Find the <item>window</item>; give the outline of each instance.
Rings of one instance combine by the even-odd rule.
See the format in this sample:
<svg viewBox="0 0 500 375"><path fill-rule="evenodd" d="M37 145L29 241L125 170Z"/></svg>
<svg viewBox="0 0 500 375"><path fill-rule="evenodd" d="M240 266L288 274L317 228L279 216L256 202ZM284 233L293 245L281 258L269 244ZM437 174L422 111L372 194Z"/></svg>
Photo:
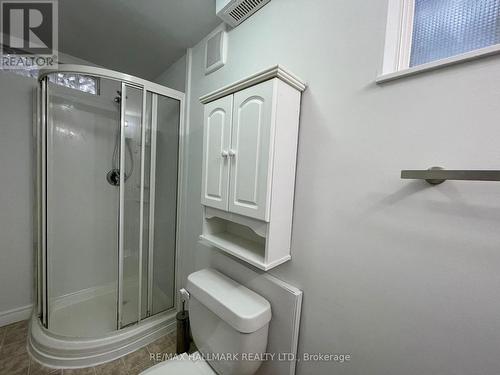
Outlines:
<svg viewBox="0 0 500 375"><path fill-rule="evenodd" d="M99 78L87 75L68 73L54 73L49 75L48 76L50 82L87 93L95 95L99 95ZM1 69L1 71L9 72L24 76L26 77L37 78L39 73L37 69Z"/></svg>
<svg viewBox="0 0 500 375"><path fill-rule="evenodd" d="M66 73L56 73L48 75L49 81L56 84L88 93L95 95L99 95L99 79L95 77L80 74Z"/></svg>
<svg viewBox="0 0 500 375"><path fill-rule="evenodd" d="M500 0L415 0L410 67L457 55L500 43L500 25L499 10Z"/></svg>
<svg viewBox="0 0 500 375"><path fill-rule="evenodd" d="M389 10L384 61L383 73L387 74L407 70L418 70L445 65L500 51L500 0L389 0Z"/></svg>

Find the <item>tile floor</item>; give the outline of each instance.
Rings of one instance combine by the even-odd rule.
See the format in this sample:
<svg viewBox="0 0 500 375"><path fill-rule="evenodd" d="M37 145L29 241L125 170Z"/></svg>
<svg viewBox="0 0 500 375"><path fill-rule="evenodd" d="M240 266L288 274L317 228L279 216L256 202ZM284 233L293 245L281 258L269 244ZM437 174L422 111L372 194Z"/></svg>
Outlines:
<svg viewBox="0 0 500 375"><path fill-rule="evenodd" d="M47 368L39 364L30 358L26 348L26 344L28 329L28 321L24 321L5 326L0 328L0 375L43 375L47 374L56 375L68 375L72 374L77 375L135 375L157 363L150 359L150 354L162 353L162 356L167 357L164 353L171 354L175 354L176 347L174 346L176 341L175 334L170 334L161 338L147 346L114 361L95 367L80 369L55 369Z"/></svg>

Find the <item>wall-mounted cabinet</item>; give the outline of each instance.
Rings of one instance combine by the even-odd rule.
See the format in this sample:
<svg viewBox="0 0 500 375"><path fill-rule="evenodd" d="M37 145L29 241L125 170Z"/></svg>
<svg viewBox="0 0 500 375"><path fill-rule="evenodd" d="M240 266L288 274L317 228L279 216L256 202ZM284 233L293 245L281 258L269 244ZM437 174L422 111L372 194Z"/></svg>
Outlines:
<svg viewBox="0 0 500 375"><path fill-rule="evenodd" d="M204 106L204 121L202 191L201 203L204 207L204 220L202 240L263 270L268 270L290 259L290 244L292 224L294 189L301 92L306 88L304 83L281 67L276 66L200 98Z"/></svg>

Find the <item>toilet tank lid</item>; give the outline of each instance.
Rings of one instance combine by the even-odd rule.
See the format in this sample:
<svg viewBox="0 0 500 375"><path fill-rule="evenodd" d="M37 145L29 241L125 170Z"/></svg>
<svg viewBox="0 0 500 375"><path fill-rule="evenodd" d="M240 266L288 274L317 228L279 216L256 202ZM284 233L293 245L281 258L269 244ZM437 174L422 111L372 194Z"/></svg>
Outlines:
<svg viewBox="0 0 500 375"><path fill-rule="evenodd" d="M245 333L251 333L256 331L261 328L269 322L271 318L271 307L269 302L261 296L230 278L213 269L203 269L189 275L186 287L190 294L220 318L227 323L240 332Z"/></svg>

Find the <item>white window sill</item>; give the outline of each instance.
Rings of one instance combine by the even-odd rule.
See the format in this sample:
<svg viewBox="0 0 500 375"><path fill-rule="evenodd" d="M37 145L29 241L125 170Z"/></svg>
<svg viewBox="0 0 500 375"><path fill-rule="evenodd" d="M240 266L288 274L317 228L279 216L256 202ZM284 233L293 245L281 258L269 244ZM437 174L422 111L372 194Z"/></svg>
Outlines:
<svg viewBox="0 0 500 375"><path fill-rule="evenodd" d="M449 66L497 54L500 54L500 43L492 46L476 50L466 53L439 60L413 67L390 73L384 73L376 78L376 83L380 84L384 83L405 77L414 75L429 71L440 69Z"/></svg>

